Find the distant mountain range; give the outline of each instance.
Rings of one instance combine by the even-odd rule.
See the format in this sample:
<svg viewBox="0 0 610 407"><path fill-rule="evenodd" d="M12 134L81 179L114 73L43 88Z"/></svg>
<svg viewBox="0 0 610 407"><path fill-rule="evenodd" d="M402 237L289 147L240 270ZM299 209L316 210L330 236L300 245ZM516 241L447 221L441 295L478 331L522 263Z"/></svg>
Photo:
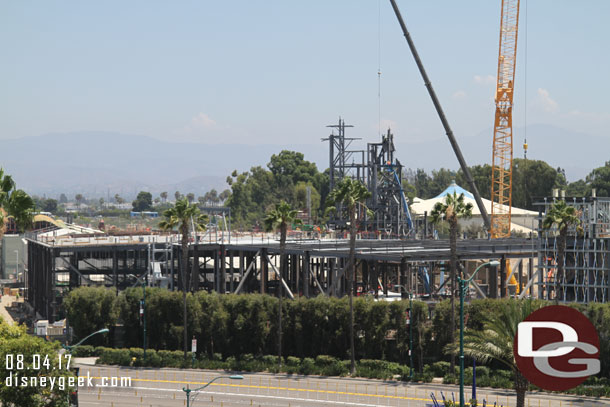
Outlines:
<svg viewBox="0 0 610 407"><path fill-rule="evenodd" d="M307 160L315 162L321 171L328 167L328 143L271 145L219 144L213 145L162 141L151 137L107 132L75 132L5 140L0 140L0 149L3 153L0 165L15 179L19 187L30 193L56 198L61 192L72 198L77 192L89 197L104 197L118 193L129 200L141 189L156 194L166 190L171 197L176 190L202 195L213 187L220 191L228 187L224 179L235 169L243 171L257 165L266 166L271 155L287 149L303 152ZM529 150L527 158L544 160L553 166L565 168L569 181L584 178L592 169L603 165L610 157L610 138L575 133L548 125L528 125ZM427 171L440 168L458 169L458 164L444 133L423 142L409 142L399 134L395 134L396 156L408 168L423 168ZM462 151L469 165L491 163L492 129L473 136L456 135ZM368 140L356 141L351 147L357 150L366 148L366 142L378 142L372 135ZM522 157L521 136L516 136L514 157ZM321 132L320 137L328 135ZM522 133L517 129L514 134Z"/></svg>
<svg viewBox="0 0 610 407"><path fill-rule="evenodd" d="M610 161L610 137L597 137L582 133L578 133L554 126L542 124L535 124L527 127L528 145L528 159L537 160L543 160L553 167L560 167L566 170L566 175L569 181L574 181L585 178L593 169L604 165L606 161ZM453 169L458 169L459 165L445 134L440 134L429 141L418 143L410 143L406 141L402 141L399 135L395 135L395 139L398 157L406 167L415 168L423 168L429 171L443 167ZM455 132L458 143L468 165L491 164L493 135L493 129L490 128L474 136L469 136ZM513 153L513 158L523 158L523 128L514 128Z"/></svg>

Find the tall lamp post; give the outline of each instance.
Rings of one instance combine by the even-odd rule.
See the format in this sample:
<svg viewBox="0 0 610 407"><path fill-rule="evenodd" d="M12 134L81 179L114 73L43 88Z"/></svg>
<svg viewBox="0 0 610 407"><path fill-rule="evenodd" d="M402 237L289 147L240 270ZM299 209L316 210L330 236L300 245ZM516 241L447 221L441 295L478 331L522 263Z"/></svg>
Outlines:
<svg viewBox="0 0 610 407"><path fill-rule="evenodd" d="M140 313L142 317L143 333L143 362L145 365L146 359L146 348L147 344L146 339L147 339L146 330L146 282L143 282L142 285L143 294L143 298L141 302Z"/></svg>
<svg viewBox="0 0 610 407"><path fill-rule="evenodd" d="M83 343L88 339L93 336L99 334L108 333L110 329L106 328L97 331L90 334L77 343L73 345L63 345L61 346L69 352L71 352L73 348L80 346Z"/></svg>
<svg viewBox="0 0 610 407"><path fill-rule="evenodd" d="M191 392L195 392L200 391L207 387L217 380L224 378L226 378L234 380L242 380L244 376L238 375L232 375L230 376L218 376L216 377L206 384L198 388L194 389L185 388L181 389L186 393L186 407L190 407L190 396Z"/></svg>
<svg viewBox="0 0 610 407"><path fill-rule="evenodd" d="M479 270L485 266L497 267L501 262L494 260L489 262L484 263L477 267L470 277L471 278L465 279L458 277L460 300L460 354L459 358L460 362L460 407L465 407L464 392L464 299L465 293L471 282Z"/></svg>
<svg viewBox="0 0 610 407"><path fill-rule="evenodd" d="M104 328L90 334L77 343L73 345L63 345L62 343L62 348L69 353L75 348L79 346L92 336L99 334L108 333L110 329ZM74 405L78 406L78 387L76 387L76 390L70 392L68 396L68 402L70 406ZM77 367L73 369L77 379L78 379L79 373L79 368Z"/></svg>
<svg viewBox="0 0 610 407"><path fill-rule="evenodd" d="M412 329L413 323L411 314L413 309L412 304L412 293L407 290L403 285L396 285L393 287L403 290L408 295L409 301L409 365L410 369L409 378L413 378L413 354L412 356L413 340Z"/></svg>
<svg viewBox="0 0 610 407"><path fill-rule="evenodd" d="M15 278L19 279L19 251L18 249L14 250L14 251L16 255L15 272Z"/></svg>

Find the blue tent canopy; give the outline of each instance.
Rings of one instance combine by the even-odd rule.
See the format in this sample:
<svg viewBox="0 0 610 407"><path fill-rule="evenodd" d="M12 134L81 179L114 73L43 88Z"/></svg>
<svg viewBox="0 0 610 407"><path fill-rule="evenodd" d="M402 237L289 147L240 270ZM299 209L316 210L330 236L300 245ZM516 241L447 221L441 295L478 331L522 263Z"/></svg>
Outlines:
<svg viewBox="0 0 610 407"><path fill-rule="evenodd" d="M455 194L459 196L462 192L466 198L474 199L474 197L471 193L459 186L454 182L451 182L453 183L437 196L433 199L442 198L449 194L453 195L455 191Z"/></svg>

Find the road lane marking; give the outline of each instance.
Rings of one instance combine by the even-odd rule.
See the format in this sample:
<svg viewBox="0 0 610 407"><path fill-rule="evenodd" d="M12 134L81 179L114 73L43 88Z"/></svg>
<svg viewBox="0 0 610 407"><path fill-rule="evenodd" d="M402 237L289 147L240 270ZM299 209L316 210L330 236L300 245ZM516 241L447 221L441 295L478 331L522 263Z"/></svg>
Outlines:
<svg viewBox="0 0 610 407"><path fill-rule="evenodd" d="M387 407L379 404L368 404L349 401L326 400L310 399L293 397L265 395L218 392L204 391L190 397L214 395L225 396L230 396L242 398L255 398L266 399L289 400L310 403L321 403L326 405L330 404L366 407ZM141 390L173 392L182 390L174 389L153 388L143 387L137 387L133 389ZM156 397L152 395L144 395L148 398L152 397L161 399L163 397ZM94 393L82 391L82 394L94 394ZM115 394L122 394L119 392L108 392ZM422 401L430 401L428 400L422 399Z"/></svg>
<svg viewBox="0 0 610 407"><path fill-rule="evenodd" d="M377 394L371 394L352 392L312 389L307 389L287 387L254 385L223 383L213 383L209 386L225 386L235 388L243 388L277 390L281 390L299 392L325 394L332 394L365 397L372 397L403 400L426 401L433 401L429 398L422 398L401 396L397 396ZM208 384L204 382L198 382L174 380L141 379L132 379L133 382L164 383L174 384L201 385ZM92 377L92 379L101 379L101 377ZM139 389L136 387L130 387L134 389Z"/></svg>

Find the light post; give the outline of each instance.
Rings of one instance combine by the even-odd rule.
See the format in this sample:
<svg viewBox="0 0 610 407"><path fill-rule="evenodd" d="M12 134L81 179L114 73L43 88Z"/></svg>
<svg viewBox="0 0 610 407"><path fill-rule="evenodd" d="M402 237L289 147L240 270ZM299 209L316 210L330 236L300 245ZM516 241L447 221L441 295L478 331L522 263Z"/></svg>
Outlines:
<svg viewBox="0 0 610 407"><path fill-rule="evenodd" d="M146 356L146 317L146 284L144 281L142 284L143 296L143 298L141 304L140 312L142 316L143 334L143 363L145 366Z"/></svg>
<svg viewBox="0 0 610 407"><path fill-rule="evenodd" d="M402 285L396 285L393 287L403 290L408 294L409 300L409 365L410 369L409 378L413 378L413 354L412 356L413 341L412 328L413 324L412 317L412 313L411 315L413 309L412 304L412 293L406 290L406 288Z"/></svg>
<svg viewBox="0 0 610 407"><path fill-rule="evenodd" d="M18 280L19 272L19 251L18 249L14 250L14 251L16 255L15 272L15 276Z"/></svg>
<svg viewBox="0 0 610 407"><path fill-rule="evenodd" d="M496 268L501 262L494 260L479 265L468 279L464 279L458 276L460 299L460 357L459 355L460 363L460 407L465 407L464 392L464 300L465 292L470 283L481 268L488 265Z"/></svg>
<svg viewBox="0 0 610 407"><path fill-rule="evenodd" d="M110 329L104 328L90 334L84 338L76 344L72 345L63 345L62 343L62 348L70 354L73 348L75 348L79 346L92 336L99 334L108 333ZM78 405L78 386L75 391L71 391L68 396L68 402L70 406L74 405ZM74 371L77 381L79 374L79 369L77 366ZM61 356L61 350L60 352Z"/></svg>
<svg viewBox="0 0 610 407"><path fill-rule="evenodd" d="M104 328L95 332L94 332L87 336L76 344L74 345L62 345L63 348L70 352L74 348L79 346L88 339L93 336L98 334L107 333L108 333L110 329Z"/></svg>
<svg viewBox="0 0 610 407"><path fill-rule="evenodd" d="M186 393L186 407L190 407L190 396L191 392L195 392L200 391L205 388L212 384L215 381L224 378L226 378L234 380L242 380L244 376L238 375L233 375L229 376L218 376L216 377L206 384L198 388L194 389L185 388L181 389Z"/></svg>

